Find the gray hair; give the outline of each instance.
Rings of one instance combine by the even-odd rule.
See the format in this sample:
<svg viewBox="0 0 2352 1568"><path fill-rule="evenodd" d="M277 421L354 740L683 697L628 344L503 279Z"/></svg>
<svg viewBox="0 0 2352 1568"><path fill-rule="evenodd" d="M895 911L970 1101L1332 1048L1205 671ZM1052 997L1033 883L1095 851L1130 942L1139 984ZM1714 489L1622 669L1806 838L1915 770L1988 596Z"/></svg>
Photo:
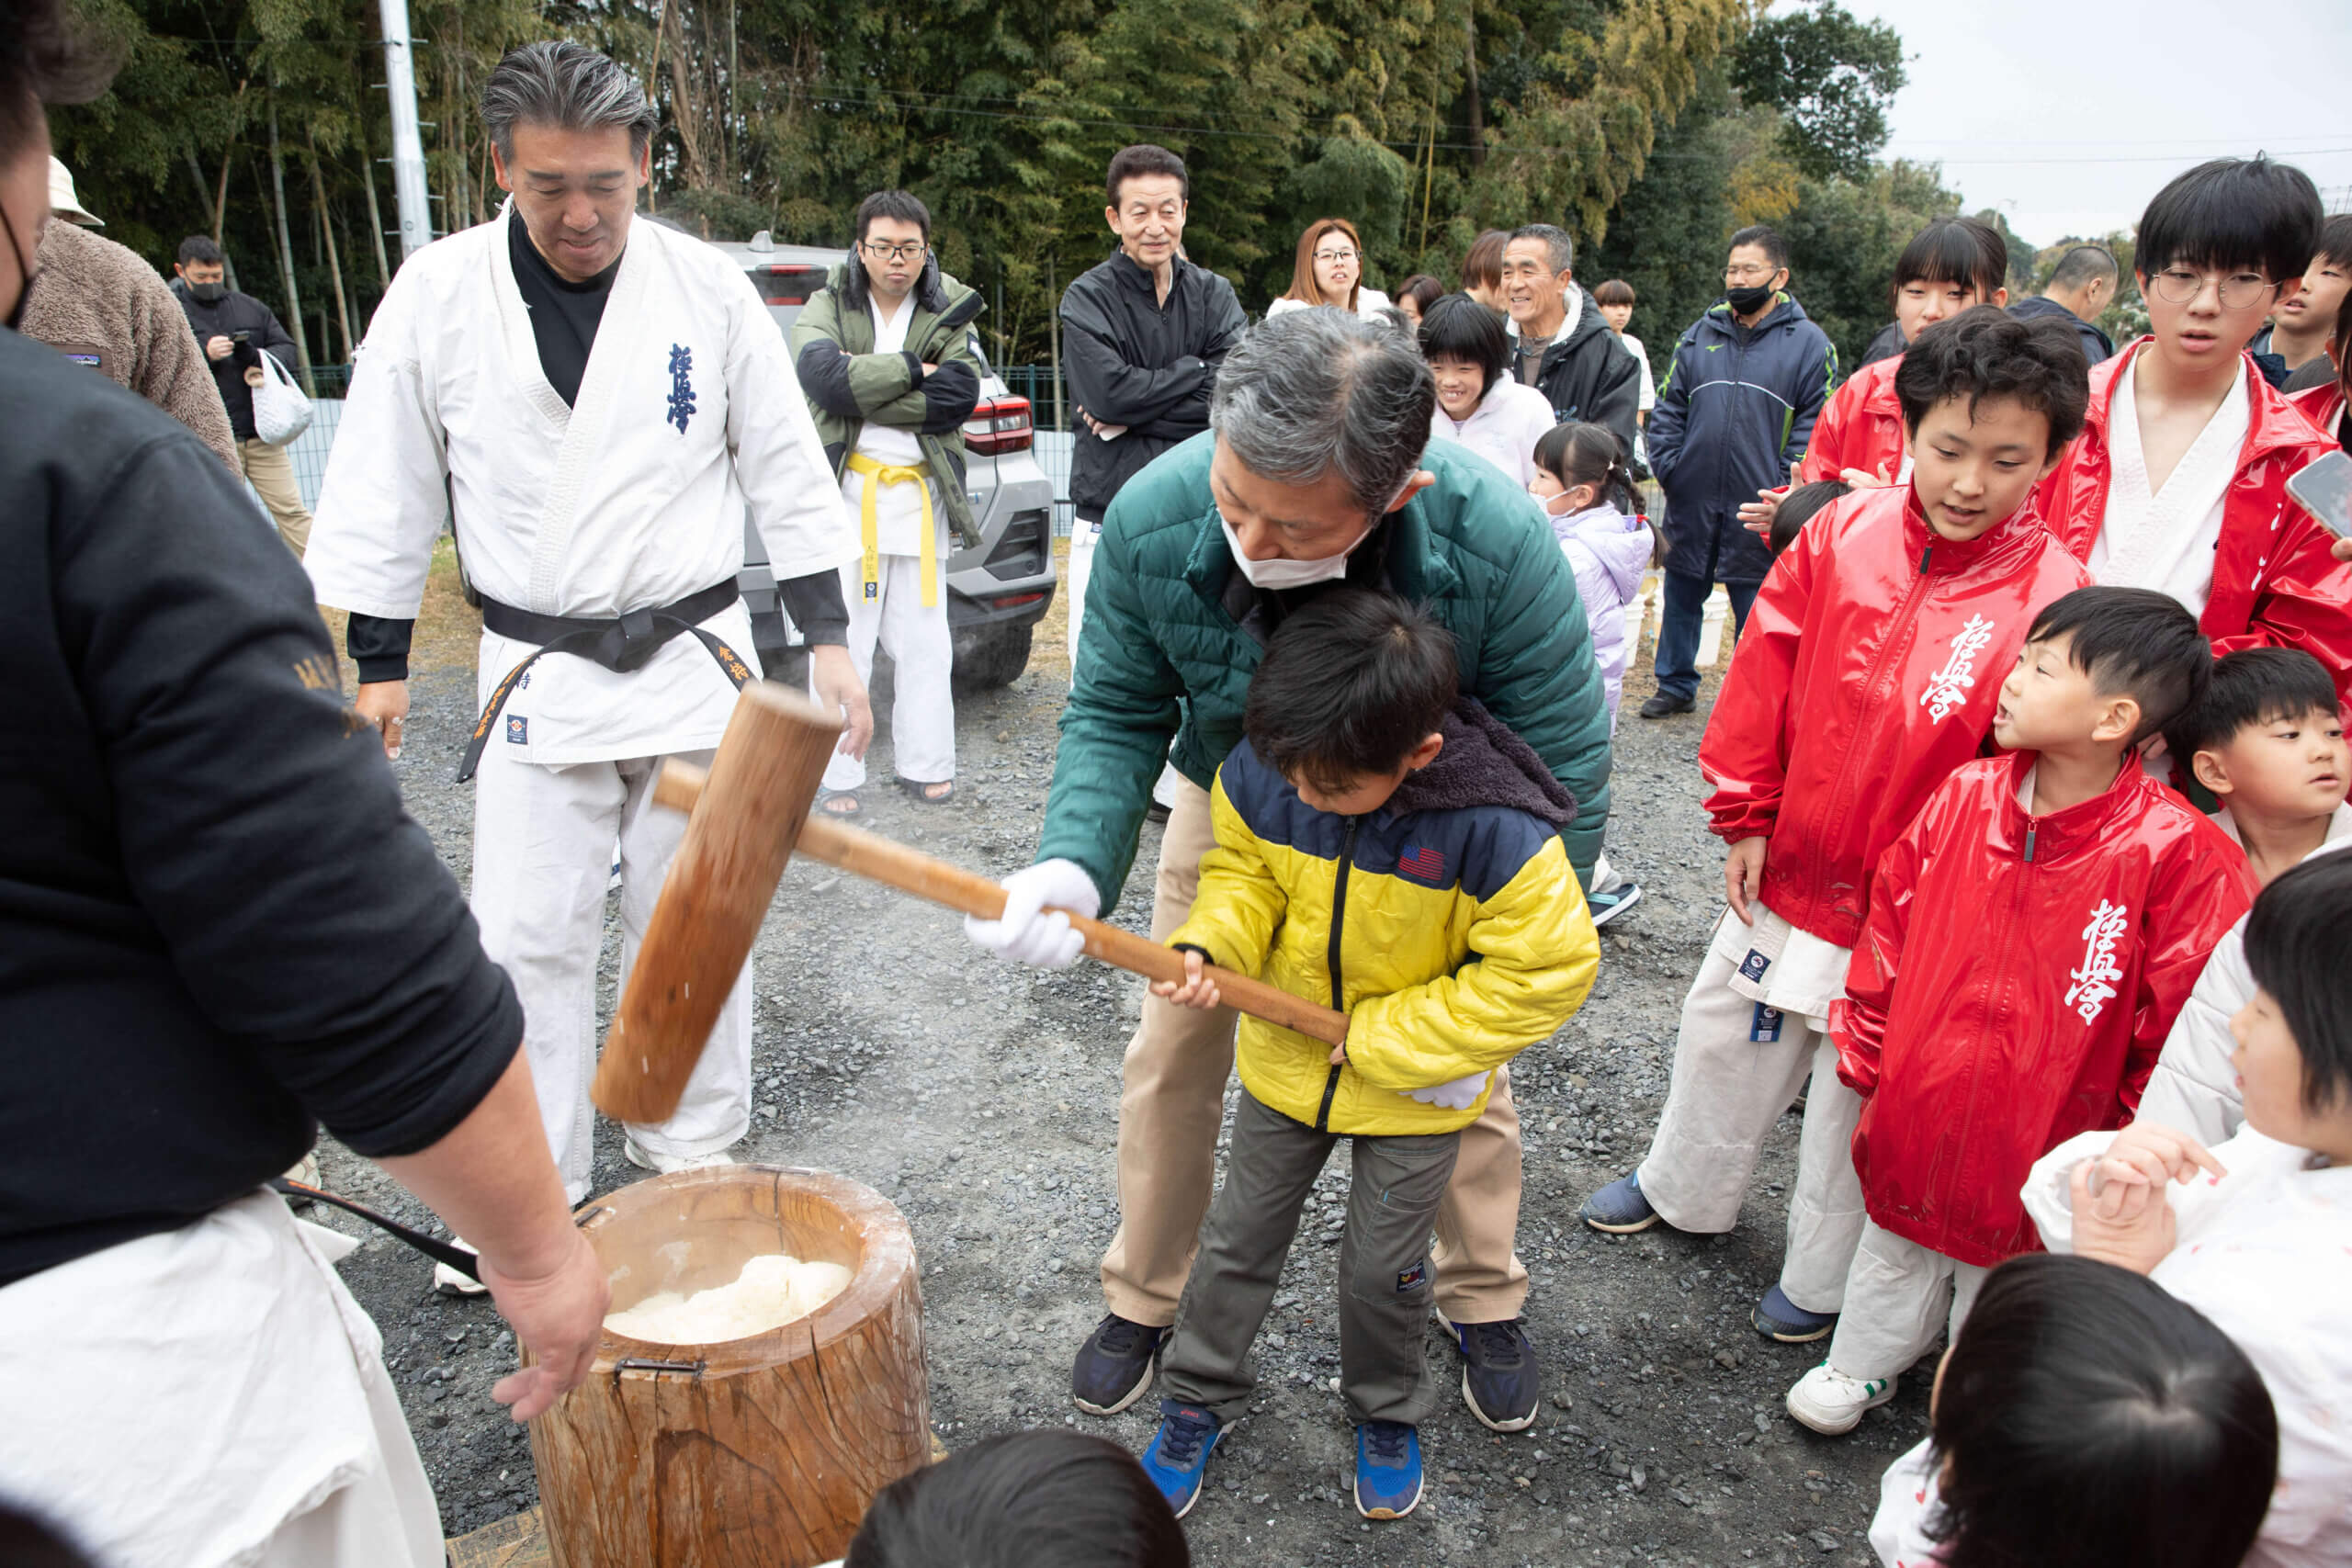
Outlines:
<svg viewBox="0 0 2352 1568"><path fill-rule="evenodd" d="M509 51L484 84L480 108L490 137L503 158L512 158L514 130L520 123L575 131L620 127L628 128L632 158L642 156L660 120L636 81L608 56L571 40L540 40Z"/></svg>
<svg viewBox="0 0 2352 1568"><path fill-rule="evenodd" d="M1272 318L1249 330L1227 356L1217 376L1210 404L1210 426L1238 462L1257 475L1286 484L1307 485L1337 472L1365 513L1376 516L1391 504L1417 468L1429 437L1436 394L1433 374L1408 336L1385 325L1367 322L1335 308L1310 308Z"/></svg>
<svg viewBox="0 0 2352 1568"><path fill-rule="evenodd" d="M1537 223L1520 227L1510 233L1510 241L1534 239L1544 241L1549 249L1550 271L1555 276L1560 273L1573 271L1575 249L1571 235L1555 225Z"/></svg>

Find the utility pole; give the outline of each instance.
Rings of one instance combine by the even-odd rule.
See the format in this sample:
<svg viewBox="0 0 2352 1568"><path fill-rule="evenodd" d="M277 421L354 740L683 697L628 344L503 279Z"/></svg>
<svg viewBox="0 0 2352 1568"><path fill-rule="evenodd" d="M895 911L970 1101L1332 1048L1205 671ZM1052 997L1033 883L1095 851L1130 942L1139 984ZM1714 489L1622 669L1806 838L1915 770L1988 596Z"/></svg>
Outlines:
<svg viewBox="0 0 2352 1568"><path fill-rule="evenodd" d="M433 240L425 165L418 119L412 42L406 0L379 0L385 55L396 196L403 261Z"/></svg>

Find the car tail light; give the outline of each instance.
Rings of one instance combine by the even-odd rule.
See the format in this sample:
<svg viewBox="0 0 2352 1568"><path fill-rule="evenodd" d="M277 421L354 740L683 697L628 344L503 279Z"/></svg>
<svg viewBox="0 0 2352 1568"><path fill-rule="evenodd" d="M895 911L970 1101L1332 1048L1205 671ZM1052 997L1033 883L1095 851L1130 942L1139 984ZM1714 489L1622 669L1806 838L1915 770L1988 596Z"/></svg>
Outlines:
<svg viewBox="0 0 2352 1568"><path fill-rule="evenodd" d="M766 305L803 306L809 297L825 286L826 276L822 270L801 264L777 263L748 269Z"/></svg>
<svg viewBox="0 0 2352 1568"><path fill-rule="evenodd" d="M993 456L1030 449L1033 439L1031 404L1026 398L1009 396L979 402L963 426L967 449L976 455Z"/></svg>

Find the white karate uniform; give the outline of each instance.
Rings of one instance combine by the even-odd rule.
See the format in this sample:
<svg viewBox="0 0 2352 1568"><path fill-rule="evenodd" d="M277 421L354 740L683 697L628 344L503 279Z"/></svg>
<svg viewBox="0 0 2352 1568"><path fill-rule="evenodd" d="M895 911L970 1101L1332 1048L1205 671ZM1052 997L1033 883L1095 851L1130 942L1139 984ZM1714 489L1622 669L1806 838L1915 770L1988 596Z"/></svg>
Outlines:
<svg viewBox="0 0 2352 1568"><path fill-rule="evenodd" d="M0 1493L55 1521L96 1560L120 1568L441 1568L444 1550L435 1502L381 1356L380 1336L331 1267L357 1245L349 1238L295 1219L277 1194L258 1190L191 1224L107 1248L0 1288ZM76 1332L61 1338L53 1325L70 1319ZM68 1410L90 1413L92 1419L58 1420Z"/></svg>
<svg viewBox="0 0 2352 1568"><path fill-rule="evenodd" d="M2352 1337L2344 1333L2344 1303L2352 1298L2352 1168L2314 1165L2315 1156L2246 1128L2211 1151L2229 1174L2165 1188L2176 1220L2175 1247L2149 1276L2176 1299L2199 1311L2233 1341L2255 1365L2270 1394L2279 1432L2278 1476L2270 1507L2245 1562L2248 1568L2342 1568L2352 1563ZM2103 1153L2116 1134L2098 1131L2070 1139L2037 1162L2021 1194L2049 1251L2073 1251L2071 1175L2077 1163Z"/></svg>
<svg viewBox="0 0 2352 1568"><path fill-rule="evenodd" d="M861 558L840 569L848 615L848 649L861 682L869 684L876 642L894 660L891 738L898 777L925 784L953 779L956 765L952 673L953 651L947 615L946 564L950 552L947 524L936 481L883 484L843 465L841 490L842 505L860 530L866 488L874 485L879 571L869 598ZM925 461L916 432L865 421L854 451L885 467L924 468ZM902 354L916 308L910 297L888 321L870 299L876 354ZM826 789L853 791L867 782L866 762L836 751L822 779ZM931 491L933 569L929 607L925 605L922 569L924 487Z"/></svg>
<svg viewBox="0 0 2352 1568"><path fill-rule="evenodd" d="M2098 584L2152 589L2172 595L2194 615L2200 615L2211 594L2215 551L2223 522L2223 506L2252 419L2244 355L2231 390L2157 492L2151 491L2136 411L2135 395L2136 363L2116 377L2109 428L2111 470L2101 526L2085 564Z"/></svg>
<svg viewBox="0 0 2352 1568"><path fill-rule="evenodd" d="M715 248L652 222L633 222L573 407L548 384L511 264L504 216L433 244L405 263L370 323L328 466L306 564L321 603L383 617L413 618L422 601L435 537L450 510L469 578L487 597L541 615L605 618L673 604L739 572L747 504L780 579L837 569L859 554L782 337L745 276ZM715 748L736 700L732 684L697 637L678 636L628 673L566 654L537 661L510 695L480 766L472 903L487 952L514 978L552 1150L573 1202L586 1197L591 1168L587 1100L602 896L617 838L625 874L645 896L623 897L625 953L632 955L681 827L645 810L656 759ZM749 1125L748 964L686 1100L670 1122L630 1131L653 1154L685 1157L724 1149ZM536 649L485 630L479 653L478 700ZM739 654L751 650L749 611L738 601L703 625Z"/></svg>
<svg viewBox="0 0 2352 1568"><path fill-rule="evenodd" d="M1814 1313L1838 1313L1866 1216L1849 1148L1863 1102L1837 1077L1837 1054L1825 1027L1830 1004L1843 993L1850 952L1801 931L1752 899L1753 927L1724 912L1682 1010L1667 1102L1651 1146L1637 1171L1642 1194L1670 1226L1697 1234L1727 1232L1735 1224L1763 1141L1811 1075L1800 1141L1798 1177L1791 1194L1781 1290L1796 1306Z"/></svg>

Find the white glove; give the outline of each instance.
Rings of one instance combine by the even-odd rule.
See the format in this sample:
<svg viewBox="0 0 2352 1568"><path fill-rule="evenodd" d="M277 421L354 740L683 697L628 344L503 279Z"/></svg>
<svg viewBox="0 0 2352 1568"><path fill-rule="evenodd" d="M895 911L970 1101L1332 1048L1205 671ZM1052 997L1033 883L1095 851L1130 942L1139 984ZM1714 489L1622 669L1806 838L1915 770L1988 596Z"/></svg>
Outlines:
<svg viewBox="0 0 2352 1568"><path fill-rule="evenodd" d="M1485 1090L1489 1075L1487 1071L1480 1071L1446 1083L1405 1092L1416 1101L1458 1111L1471 1108Z"/></svg>
<svg viewBox="0 0 2352 1568"><path fill-rule="evenodd" d="M1044 906L1054 905L1093 918L1099 908L1099 894L1091 875L1071 860L1053 859L1032 865L1002 880L1007 897L1001 919L987 922L967 915L964 923L967 935L977 944L1008 959L1056 970L1070 967L1083 953L1084 938L1059 909L1046 913Z"/></svg>

